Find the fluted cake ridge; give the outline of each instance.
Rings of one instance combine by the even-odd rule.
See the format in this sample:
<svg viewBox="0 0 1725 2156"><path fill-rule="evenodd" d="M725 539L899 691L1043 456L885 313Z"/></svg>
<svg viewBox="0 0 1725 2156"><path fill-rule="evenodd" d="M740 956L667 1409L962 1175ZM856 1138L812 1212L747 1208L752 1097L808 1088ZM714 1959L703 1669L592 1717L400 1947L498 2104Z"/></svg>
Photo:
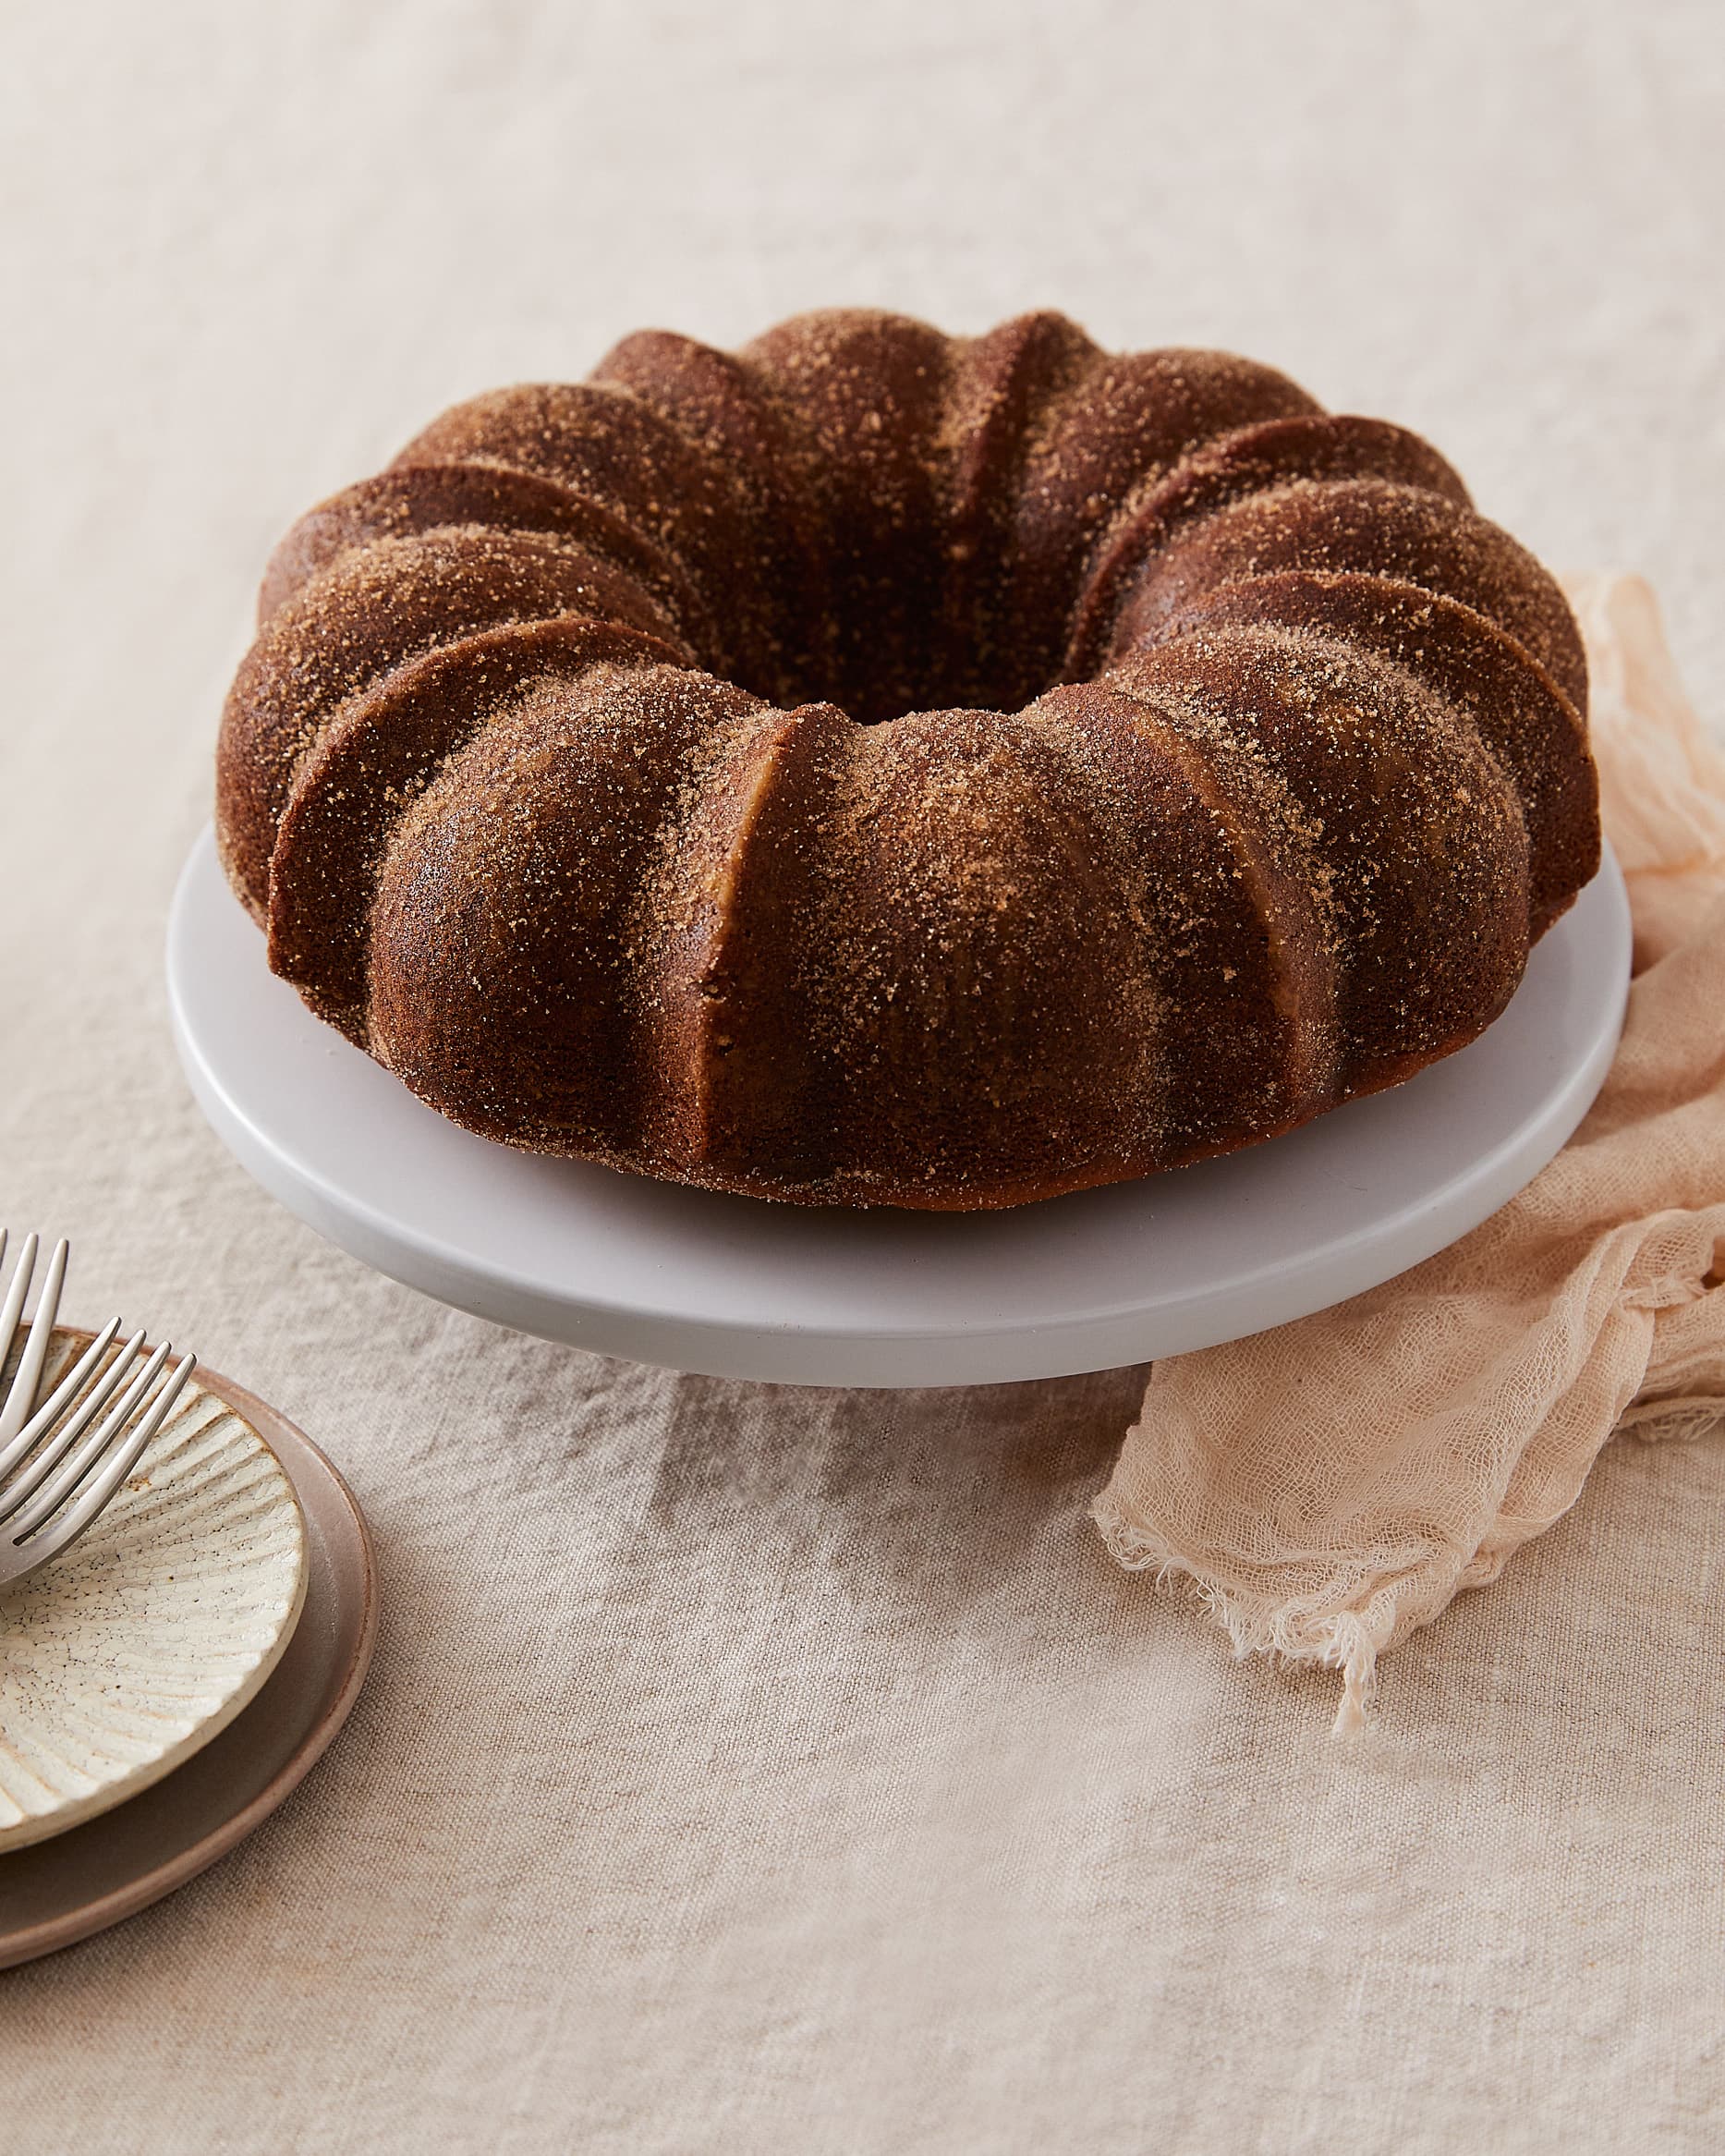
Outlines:
<svg viewBox="0 0 1725 2156"><path fill-rule="evenodd" d="M1232 355L1186 349L1109 356L1059 314L1029 314L967 340L889 313L835 311L793 319L734 355L661 331L626 338L584 383L498 390L444 413L388 467L302 518L269 564L256 639L227 700L218 759L218 834L229 880L268 933L272 968L435 1108L493 1139L683 1181L786 1200L964 1209L1012 1204L1153 1171L1269 1137L1465 1045L1504 1007L1535 942L1596 870L1599 841L1581 640L1558 587L1424 441L1387 421L1329 414L1282 374Z"/></svg>

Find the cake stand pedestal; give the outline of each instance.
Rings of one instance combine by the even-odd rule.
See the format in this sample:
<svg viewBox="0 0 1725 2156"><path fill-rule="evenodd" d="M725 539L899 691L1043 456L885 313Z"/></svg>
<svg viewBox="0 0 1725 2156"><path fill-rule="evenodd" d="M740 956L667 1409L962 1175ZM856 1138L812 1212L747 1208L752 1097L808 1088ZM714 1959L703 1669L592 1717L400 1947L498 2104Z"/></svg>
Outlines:
<svg viewBox="0 0 1725 2156"><path fill-rule="evenodd" d="M1264 1330L1335 1303L1413 1266L1474 1227L1531 1179L1572 1134L1604 1080L1621 1028L1629 978L1631 926L1622 877L1612 860L1537 948L1512 1005L1478 1041L1409 1081L1247 1151L1140 1181L995 1213L957 1214L804 1208L688 1189L497 1146L443 1120L310 1012L266 968L264 939L226 888L207 831L188 859L171 912L166 968L176 1040L195 1096L221 1138L264 1188L322 1233L368 1263L434 1297L508 1327L617 1357L731 1378L886 1388L986 1383L1071 1374L1160 1358Z"/></svg>

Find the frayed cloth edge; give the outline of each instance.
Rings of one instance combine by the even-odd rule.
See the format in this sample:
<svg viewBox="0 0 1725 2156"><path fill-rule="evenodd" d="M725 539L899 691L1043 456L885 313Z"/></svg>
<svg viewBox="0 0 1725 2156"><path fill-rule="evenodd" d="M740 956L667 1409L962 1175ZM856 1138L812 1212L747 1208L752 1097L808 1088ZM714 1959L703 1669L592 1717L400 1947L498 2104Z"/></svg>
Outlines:
<svg viewBox="0 0 1725 2156"><path fill-rule="evenodd" d="M1340 1672L1342 1688L1331 1736L1340 1738L1357 1736L1368 1727L1377 1702L1377 1660L1393 1627L1381 1618L1375 1621L1354 1610L1342 1609L1319 1616L1281 1612L1269 1615L1249 1610L1230 1590L1202 1574L1157 1535L1128 1517L1116 1498L1106 1491L1094 1499L1089 1509L1111 1555L1125 1571L1153 1571L1157 1588L1184 1579L1211 1617L1228 1633L1236 1660L1257 1654L1288 1666L1326 1667Z"/></svg>

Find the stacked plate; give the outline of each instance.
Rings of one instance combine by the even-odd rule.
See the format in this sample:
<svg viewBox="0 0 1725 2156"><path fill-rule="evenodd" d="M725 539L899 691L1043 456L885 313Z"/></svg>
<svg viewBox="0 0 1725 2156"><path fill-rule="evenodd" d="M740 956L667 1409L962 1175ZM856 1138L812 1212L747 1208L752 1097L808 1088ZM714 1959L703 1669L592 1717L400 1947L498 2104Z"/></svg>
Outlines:
<svg viewBox="0 0 1725 2156"><path fill-rule="evenodd" d="M0 1594L0 1967L50 1951L135 1912L214 1861L281 1802L326 1747L345 1718L365 1673L375 1621L374 1567L363 1518L340 1477L301 1432L232 1383L201 1370L112 1504L72 1551ZM48 1390L89 1344L90 1334L57 1330L42 1391Z"/></svg>

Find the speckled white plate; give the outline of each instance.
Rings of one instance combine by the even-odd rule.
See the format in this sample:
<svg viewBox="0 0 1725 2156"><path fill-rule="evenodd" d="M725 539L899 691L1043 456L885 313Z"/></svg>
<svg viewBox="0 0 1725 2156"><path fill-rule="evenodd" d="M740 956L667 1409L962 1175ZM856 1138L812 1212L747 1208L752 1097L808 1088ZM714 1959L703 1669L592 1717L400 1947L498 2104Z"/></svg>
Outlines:
<svg viewBox="0 0 1725 2156"><path fill-rule="evenodd" d="M231 1406L194 1382L107 1511L67 1556L0 1593L0 1854L61 1833L140 1793L212 1740L258 1693L286 1650L304 1603L307 1577L306 1528L293 1485L264 1440ZM58 1330L43 1390L50 1388L91 1336Z"/></svg>

